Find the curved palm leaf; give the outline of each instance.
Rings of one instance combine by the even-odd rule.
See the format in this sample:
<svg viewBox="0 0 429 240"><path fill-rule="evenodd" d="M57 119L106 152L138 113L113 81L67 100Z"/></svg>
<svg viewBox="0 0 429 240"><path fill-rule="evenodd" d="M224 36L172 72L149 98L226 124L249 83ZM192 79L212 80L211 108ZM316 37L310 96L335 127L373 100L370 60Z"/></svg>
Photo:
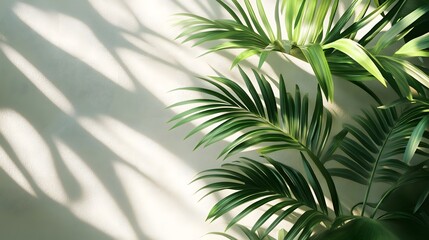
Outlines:
<svg viewBox="0 0 429 240"><path fill-rule="evenodd" d="M363 81L376 79L386 86L386 80L400 96L411 98L409 87L416 81L424 86L429 88L429 76L404 58L417 57L427 57L428 34L410 41L391 55L384 55L383 51L393 43L402 39L413 27L417 20L429 11L429 5L424 5L394 23L388 31L382 32L383 28L391 21L396 19L406 1L396 0L388 0L378 5L373 11L368 11L368 7L371 1L367 1L362 5L363 0L354 0L337 21L335 21L339 0L318 0L308 1L286 0L277 0L274 12L274 19L270 22L267 16L261 0L255 0L256 4L252 4L249 0L216 0L230 14L233 20L210 20L197 15L185 14L186 18L181 23L184 29L178 38L185 37L185 41L196 40L195 45L213 41L221 40L221 43L216 45L208 51L211 52L234 48L245 50L233 60L233 66L245 59L254 55L260 55L260 65L265 61L269 52L275 51L293 55L308 61L313 69L321 89L329 100L333 100L334 93L332 79L332 74L338 75L352 81ZM365 32L361 38L357 38L357 33L370 24L374 25L369 31ZM380 19L376 18L389 8L389 12ZM374 47L367 47L371 42Z"/></svg>
<svg viewBox="0 0 429 240"><path fill-rule="evenodd" d="M171 121L177 121L173 128L203 117L206 121L191 131L190 135L207 128L212 128L199 142L197 146L206 146L225 139L227 137L239 135L224 148L220 155L226 157L245 150L251 147L257 148L259 152L263 154L286 149L294 149L306 153L311 163L323 176L329 189L333 203L335 212L339 214L339 203L334 183L322 163L326 159L333 153L332 147L327 148L327 143L331 132L332 120L331 114L324 109L321 93L317 94L314 110L310 115L308 96L302 96L297 86L294 96L287 92L283 78L279 79L279 99L276 99L273 88L263 75L258 74L254 69L253 72L257 83L258 91L246 73L240 67L240 72L247 87L246 90L230 79L219 77L212 77L203 80L214 86L218 90L213 90L205 88L185 88L185 90L192 90L209 95L212 100L201 100L185 101L172 106L198 103L190 109L175 116ZM340 133L339 138L344 137L344 133Z"/></svg>
<svg viewBox="0 0 429 240"><path fill-rule="evenodd" d="M383 195L377 203L370 204L374 207L374 212L372 213L372 217L375 217L379 209L386 210L385 205L392 199L389 199L395 192L403 190L406 187L414 186L417 184L422 183L424 187L422 191L421 190L415 200L410 203L414 206L397 206L400 208L409 208L408 211L401 209L401 212L406 212L409 214L414 214L420 211L423 203L427 201L429 190L429 185L426 184L429 182L429 160L427 160L414 166L410 166L404 174L397 180L395 184L390 187ZM417 221L420 220L416 217ZM392 212L391 210L387 212Z"/></svg>
<svg viewBox="0 0 429 240"><path fill-rule="evenodd" d="M382 182L394 185L400 181L402 174L409 169L409 162L403 161L402 155L406 149L413 132L421 121L428 115L427 109L423 105L409 104L410 106L404 110L399 110L394 107L383 109L379 109L373 108L373 112L365 112L364 116L358 117L355 119L359 127L351 125L345 126L352 135L345 138L341 144L340 148L344 154L334 154L331 159L343 165L343 168L329 168L331 175L348 179L367 186L366 193L362 205L362 215L364 214L373 185L378 182ZM427 157L429 154L427 150L429 137L425 134L424 141L420 142L421 149L416 147L416 154Z"/></svg>
<svg viewBox="0 0 429 240"><path fill-rule="evenodd" d="M294 96L287 91L284 80L281 76L279 82L279 99L275 98L274 90L271 85L264 77L253 70L256 82L256 85L240 67L240 72L246 85L246 89L229 79L222 77L213 77L201 79L216 87L216 91L206 88L183 88L177 90L185 90L196 91L208 95L211 99L196 99L189 101L184 101L170 106L189 105L193 104L192 108L177 115L169 121L176 121L174 128L200 118L209 118L205 123L196 127L187 137L206 128L213 128L198 144L198 146L212 144L242 131L247 130L234 140L222 151L221 156L228 156L251 147L258 147L259 151L263 154L284 149L295 149L312 153L317 156L321 155L327 144L327 140L330 134L332 122L332 115L324 109L320 91L316 98L315 110L310 115L310 110L308 95L302 96L300 90L296 87ZM270 146L262 146L261 143L270 143Z"/></svg>
<svg viewBox="0 0 429 240"><path fill-rule="evenodd" d="M195 180L208 179L215 179L215 183L210 183L201 189L210 189L210 193L226 190L232 190L232 193L218 202L211 210L208 216L208 220L214 220L235 208L241 206L246 206L243 210L230 221L227 228L231 227L243 218L263 205L268 206L268 208L259 218L254 224L250 232L256 232L263 224L268 223L268 226L263 233L259 234L259 238L254 237L248 239L263 239L279 224L298 209L302 209L305 212L300 216L296 222L286 235L286 239L306 239L311 235L313 228L323 223L330 225L332 221L328 214L328 210L324 199L317 196L323 196L323 191L318 184L313 171L308 167L307 179L300 172L288 166L267 157L266 158L268 164L264 164L248 158L243 158L239 161L231 163L225 164L222 168L209 170L203 172Z"/></svg>

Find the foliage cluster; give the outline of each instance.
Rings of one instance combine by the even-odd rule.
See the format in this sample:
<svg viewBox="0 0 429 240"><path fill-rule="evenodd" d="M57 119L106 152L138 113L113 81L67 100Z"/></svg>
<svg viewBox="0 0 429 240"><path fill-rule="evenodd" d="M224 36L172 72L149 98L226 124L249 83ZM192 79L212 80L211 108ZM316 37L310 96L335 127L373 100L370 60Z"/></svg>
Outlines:
<svg viewBox="0 0 429 240"><path fill-rule="evenodd" d="M271 232L280 227L292 215L299 214L291 229L281 229L277 235L278 240L301 239L390 239L427 239L429 223L429 81L428 70L418 61L429 56L429 33L413 37L399 47L395 44L416 28L423 17L428 15L429 4L423 3L404 15L404 10L409 1L401 0L372 1L354 0L337 19L340 0L276 0L271 19L262 0L215 0L230 15L229 19L210 19L189 13L181 14L183 31L179 37L196 45L213 42L210 53L233 48L242 50L231 63L233 67L254 54L259 57L259 69L251 69L252 77L238 65L244 86L223 76L200 78L212 87L188 87L180 90L200 92L207 97L179 102L171 107L187 105L189 109L172 118L175 128L200 118L206 120L190 132L189 136L206 129L210 130L200 141L197 147L210 145L232 136L238 136L222 150L220 157L229 157L253 147L262 155L259 160L244 158L224 164L221 168L204 171L195 180L205 180L209 182L202 190L208 190L207 195L228 189L230 194L218 202L209 212L208 219L214 220L240 206L243 210L231 219L227 228L238 226L250 240L273 239ZM272 52L292 55L309 62L317 79L318 93L314 102L297 86L292 91L286 88L286 80L280 75L274 84L258 71ZM331 131L336 119L324 106L323 98L335 102L333 74L356 85L378 104L375 108L370 106L351 123L346 124L340 132ZM343 209L335 179L346 179L366 186L362 198L352 209ZM383 101L383 93L374 92L366 83L374 79L397 93L397 100L388 104ZM284 154L284 159L274 159L271 153L285 150L297 152L304 169L298 169L289 164L293 159ZM264 206L264 212L250 228L237 224L240 220ZM374 192L379 182L388 186L383 194L374 202ZM230 239L237 239L225 233L215 233Z"/></svg>

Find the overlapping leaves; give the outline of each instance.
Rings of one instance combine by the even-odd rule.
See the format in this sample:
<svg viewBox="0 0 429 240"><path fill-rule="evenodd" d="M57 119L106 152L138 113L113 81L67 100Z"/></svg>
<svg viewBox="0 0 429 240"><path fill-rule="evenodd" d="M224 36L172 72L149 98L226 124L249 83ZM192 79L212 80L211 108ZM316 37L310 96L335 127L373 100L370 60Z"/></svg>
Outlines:
<svg viewBox="0 0 429 240"><path fill-rule="evenodd" d="M317 94L313 111L307 95L303 96L297 87L293 95L287 91L282 76L278 82L278 89L274 89L264 76L253 70L255 77L254 81L239 67L246 88L225 77L202 78L212 87L193 87L181 89L202 92L204 98L179 102L172 107L186 105L191 108L172 118L175 127L203 118L203 123L192 130L187 137L203 130L207 132L196 146L207 146L229 137L233 138L220 153L220 157L227 157L253 147L263 154L286 149L293 149L300 152L305 171L299 171L265 156L266 162L245 159L225 165L221 168L203 172L196 180L212 180L201 190L208 190L208 194L229 189L230 195L218 202L209 213L208 219L214 220L238 207L245 208L229 222L228 229L262 205L268 208L251 228L239 227L250 240L273 239L266 235L297 209L304 212L288 232L281 230L278 239L348 239L348 232L354 232L357 240L362 232L366 238L383 239L393 239L392 231L386 230L382 222L397 219L424 224L417 215L426 214L422 207L429 197L429 189L423 191L410 212L389 212L384 203L389 201L390 197L403 188L420 181L429 181L429 160L416 163L415 156L427 159L429 150L429 109L428 90L429 84L428 69L411 63L408 58L428 57L429 35L425 34L410 41L389 54L385 51L411 31L418 20L429 11L429 5L423 5L405 16L398 15L406 1L396 0L386 0L372 11L368 10L371 1L355 0L336 21L338 0L277 0L274 9L274 19L270 19L261 0L216 0L233 18L213 20L190 14L182 14L186 17L181 23L185 28L180 36L197 44L221 40L220 44L214 46L209 52L235 48L245 50L233 60L233 66L252 55L260 55L260 67L270 52L276 51L294 55L308 61L313 68L321 90L328 99L333 100L334 88L332 73L342 76L363 88L381 104L381 100L362 81L376 79L384 85L390 85L402 99L383 109L375 109L356 119L356 125L348 125L327 145L331 130L332 116L323 108L321 92ZM362 202L362 216L343 216L340 212L340 206L332 176L342 177L365 185L367 189ZM380 182L391 185L378 201L369 203L375 184ZM329 216L328 207L324 199L328 192L333 202L334 216ZM314 227L322 224L329 230L320 234L313 234ZM338 162L343 167L326 170L324 163ZM216 233L231 239L236 239L225 233ZM393 26L384 31L389 21ZM327 191L323 191L322 184L327 184ZM269 226L263 231L261 225ZM379 209L387 211L381 214Z"/></svg>
<svg viewBox="0 0 429 240"><path fill-rule="evenodd" d="M176 122L173 128L194 120L204 118L205 122L189 132L188 137L204 129L209 129L208 133L200 140L197 146L206 146L238 134L223 150L220 155L226 157L253 147L263 154L286 149L294 149L307 154L306 162L313 164L317 171L321 173L328 187L332 200L335 213L339 214L339 204L336 189L331 177L322 164L323 160L329 158L333 148L327 147L332 125L332 115L324 109L321 93L319 91L315 100L314 111L310 113L309 99L307 95L302 96L298 87L293 95L287 92L284 80L280 76L278 91L279 99L276 98L272 86L265 78L254 70L255 84L244 71L240 69L241 74L246 86L246 90L232 80L222 77L212 77L203 80L211 84L216 90L195 87L180 89L195 91L205 94L208 98L179 102L171 107L193 104L190 109L175 116L172 120ZM344 136L343 131L338 137Z"/></svg>
<svg viewBox="0 0 429 240"><path fill-rule="evenodd" d="M204 171L196 180L204 179L215 180L215 182L204 187L203 189L210 189L210 193L225 190L232 190L232 193L218 202L211 210L208 217L209 220L214 220L237 207L246 207L230 221L227 228L229 228L249 214L262 206L268 206L268 208L258 219L254 224L250 232L256 232L263 224L267 224L267 228L260 234L258 239L262 239L268 235L276 226L280 224L298 209L304 209L304 213L299 217L293 227L288 232L285 239L306 239L311 235L313 228L322 223L328 224L332 221L328 214L328 209L324 197L323 191L316 178L314 173L309 165L304 161L304 165L307 173L305 178L300 172L295 169L266 157L268 164L264 164L258 161L244 158L237 162L225 164L222 168Z"/></svg>
<svg viewBox="0 0 429 240"><path fill-rule="evenodd" d="M315 155L320 155L326 146L332 123L332 115L324 109L320 91L317 96L314 113L310 114L308 94L303 96L297 86L294 96L287 91L284 80L280 77L278 90L279 94L279 100L275 96L274 89L264 76L253 70L256 85L240 67L240 72L246 85L246 90L235 82L225 77L214 77L201 79L213 85L217 90L212 90L208 88L198 88L194 87L179 89L195 91L205 94L210 99L205 99L180 102L172 106L195 104L192 108L174 117L171 121L177 121L173 128L194 120L208 117L210 118L189 133L188 137L199 131L211 127L213 128L201 139L197 146L206 146L224 139L237 133L243 132L240 136L227 145L220 155L227 157L235 153L240 152L250 147L257 147L259 152L263 154L286 149L294 149L311 152ZM259 145L264 143L269 143L269 145Z"/></svg>
<svg viewBox="0 0 429 240"><path fill-rule="evenodd" d="M364 115L356 118L357 126L351 125L346 126L350 135L343 139L340 148L343 154L334 154L331 159L339 163L344 167L328 169L332 176L336 176L348 179L366 186L367 190L362 203L362 215L364 214L370 197L375 184L381 182L397 187L398 182L403 182L402 177L412 166L411 160L415 155L424 157L425 158L429 157L429 133L426 131L427 121L421 121L428 118L429 114L426 107L421 104L406 104L409 106L399 110L394 107L383 109L379 109L373 108L372 112L365 112ZM405 174L409 177L411 174Z"/></svg>
<svg viewBox="0 0 429 240"><path fill-rule="evenodd" d="M221 40L220 44L215 45L209 52L235 48L245 50L233 60L233 66L252 55L260 55L260 65L264 62L270 52L276 51L294 55L303 58L311 64L319 84L325 95L328 99L333 100L334 92L334 86L332 80L332 73L341 76L350 81L363 81L376 79L384 85L390 84L400 96L411 98L410 85L415 86L417 82L429 88L429 77L417 66L408 61L408 57L428 57L428 43L429 35L424 35L410 41L399 49L392 55L386 55L384 50L403 38L413 27L417 20L429 11L429 5L424 5L401 19L398 15L406 1L398 0L386 0L372 11L368 11L371 1L354 0L337 21L336 19L339 0L317 0L311 1L289 0L276 0L274 12L274 19L268 19L262 0L255 0L253 4L250 0L216 0L229 13L232 19L211 20L203 17L185 13L186 19L181 22L184 30L179 37L185 37L185 41L195 40L195 45L213 41ZM394 21L392 26L387 32L381 32L390 21ZM364 31L361 38L356 37L360 31ZM385 10L389 10L381 19L379 18ZM363 28L369 25L374 25L369 30Z"/></svg>

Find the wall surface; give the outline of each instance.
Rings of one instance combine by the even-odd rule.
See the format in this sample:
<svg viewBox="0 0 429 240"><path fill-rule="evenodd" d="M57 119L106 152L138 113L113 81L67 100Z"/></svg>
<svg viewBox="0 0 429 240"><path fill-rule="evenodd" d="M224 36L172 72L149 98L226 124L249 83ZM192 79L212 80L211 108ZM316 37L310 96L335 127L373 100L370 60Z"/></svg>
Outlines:
<svg viewBox="0 0 429 240"><path fill-rule="evenodd" d="M168 109L168 105L191 96L180 92L168 92L175 88L202 84L194 76L215 74L214 69L233 77L238 76L236 69L228 73L232 53L216 54L196 58L206 50L202 47L191 48L190 44L183 45L175 38L181 30L174 25L174 13L191 12L211 17L224 15L214 1L141 0L0 0L0 238L7 240L86 240L119 240L215 239L204 235L211 231L224 231L225 219L220 219L211 224L204 221L209 208L219 196L211 196L199 202L200 195L194 193L202 183L188 184L199 171L220 165L221 161L215 159L222 144L193 152L193 147L202 134L183 142L184 137L193 125L171 130L167 121L177 113L175 109ZM301 89L314 93L316 83L308 65L297 66L273 55L263 69L268 74L283 72L288 80L302 82ZM348 102L348 110L358 112L360 108L359 94L345 96L337 95L338 103ZM336 87L355 91L348 84L337 80ZM330 106L339 116L343 114L343 106ZM246 66L255 65L254 58Z"/></svg>

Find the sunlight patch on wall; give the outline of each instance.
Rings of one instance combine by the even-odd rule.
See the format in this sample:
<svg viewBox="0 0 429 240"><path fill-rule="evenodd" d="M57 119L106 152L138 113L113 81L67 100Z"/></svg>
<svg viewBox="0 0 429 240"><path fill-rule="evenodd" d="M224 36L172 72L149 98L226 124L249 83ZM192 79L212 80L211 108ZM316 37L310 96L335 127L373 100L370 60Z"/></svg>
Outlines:
<svg viewBox="0 0 429 240"><path fill-rule="evenodd" d="M152 182L153 180L143 177L128 167L120 163L116 163L114 167L123 184L125 190L134 210L141 228L145 230L145 234L151 239L174 239L178 236L182 236L203 235L211 230L207 225L206 229L201 227L201 221L203 218L194 213L197 208L188 195L189 206L185 205L182 199L172 192L166 191L167 187L157 185ZM173 187L174 182L174 188L181 188L181 179L167 179L169 187ZM175 166L177 164L171 163L171 169L180 173L180 169ZM159 172L157 177L160 179L164 176L170 175ZM161 161L171 161L160 156L157 160ZM168 231L165 230L166 226L168 226ZM151 218L151 222L146 220ZM157 179L156 182L162 182ZM187 191L181 190L182 193ZM152 216L160 216L155 218Z"/></svg>
<svg viewBox="0 0 429 240"><path fill-rule="evenodd" d="M28 120L23 117L18 113L13 110L2 110L0 113L0 131L11 146L18 159L26 169L25 169L31 177L28 181L33 181L43 192L58 202L65 202L67 198L66 194L60 181L56 167L48 145Z"/></svg>
<svg viewBox="0 0 429 240"><path fill-rule="evenodd" d="M112 198L112 197L106 189L106 187L97 177L89 166L68 146L59 139L54 139L55 144L65 164L74 176L79 181L83 194L79 200L67 203L67 205L70 209L78 218L100 230L116 239L138 240L129 224L127 218Z"/></svg>
<svg viewBox="0 0 429 240"><path fill-rule="evenodd" d="M60 13L47 12L25 3L18 3L14 6L13 10L19 19L48 41L62 50L77 58L88 65L114 83L123 88L129 91L135 90L134 84L126 72L122 68L109 51L86 24L80 20Z"/></svg>
<svg viewBox="0 0 429 240"><path fill-rule="evenodd" d="M75 113L74 107L64 94L31 63L26 59L18 52L14 49L8 45L0 42L0 48L6 56L16 67L18 69L35 85L38 90L42 93L54 104L60 109L67 114L72 115Z"/></svg>
<svg viewBox="0 0 429 240"><path fill-rule="evenodd" d="M102 143L123 160L127 160L135 163L138 159L142 157L142 147L139 149L134 147L136 144L144 147L144 142L142 142L138 139L134 139L132 137L126 136L118 136L111 132L108 126L106 126L107 117L102 116L97 119L82 117L78 117L78 123L95 138ZM134 141L133 145L128 145L128 140L132 138Z"/></svg>
<svg viewBox="0 0 429 240"><path fill-rule="evenodd" d="M143 86L167 106L172 104L174 94L168 92L180 86L192 85L192 83L187 75L180 71L180 65L177 63L173 62L169 59L166 59L167 63L165 62L154 61L150 56L146 56L124 48L120 48L116 50L121 59L122 59L134 76L137 76L139 83ZM193 92L187 92L186 95L190 97L200 95ZM176 65L179 69L173 69ZM167 68L167 67L170 63L171 68ZM164 50L159 50L159 54ZM207 63L204 67L208 68ZM135 38L133 42L136 42ZM187 64L183 62L181 64ZM132 39L128 37L127 39Z"/></svg>
<svg viewBox="0 0 429 240"><path fill-rule="evenodd" d="M28 193L35 197L37 197L37 195L31 185L20 170L2 147L0 147L0 168L4 170L16 183L17 184Z"/></svg>
<svg viewBox="0 0 429 240"><path fill-rule="evenodd" d="M185 178L185 176L193 176L197 173L190 168L181 160L161 145L153 140L145 136L121 122L110 117L104 116L97 121L86 118L79 118L79 123L97 139L108 147L121 158L122 162L128 163L149 178L154 180L167 189L171 188L170 182L178 182L189 183L190 179ZM171 191L186 198L184 193L186 185L181 187L176 185Z"/></svg>
<svg viewBox="0 0 429 240"><path fill-rule="evenodd" d="M98 140L106 146L117 155L122 159L120 160L127 162L141 171L147 171L147 166L150 166L151 172L145 172L156 178L167 169L165 162L160 162L160 159L165 159L173 164L174 161L179 161L179 159L162 146L121 122L108 116L101 116L96 120L83 117L78 118L78 121L83 128L94 136ZM179 172L188 172L189 170L182 167ZM179 165L174 167L178 169Z"/></svg>
<svg viewBox="0 0 429 240"><path fill-rule="evenodd" d="M98 12L106 21L113 25L131 32L136 32L139 28L139 24L137 20L133 16L133 15L125 4L123 0L110 0L107 5L105 0L89 0L89 2Z"/></svg>
<svg viewBox="0 0 429 240"><path fill-rule="evenodd" d="M347 116L347 115L343 109L334 102L327 101L325 97L323 97L323 104L327 110L328 110L336 116L338 116L340 118L346 118Z"/></svg>

